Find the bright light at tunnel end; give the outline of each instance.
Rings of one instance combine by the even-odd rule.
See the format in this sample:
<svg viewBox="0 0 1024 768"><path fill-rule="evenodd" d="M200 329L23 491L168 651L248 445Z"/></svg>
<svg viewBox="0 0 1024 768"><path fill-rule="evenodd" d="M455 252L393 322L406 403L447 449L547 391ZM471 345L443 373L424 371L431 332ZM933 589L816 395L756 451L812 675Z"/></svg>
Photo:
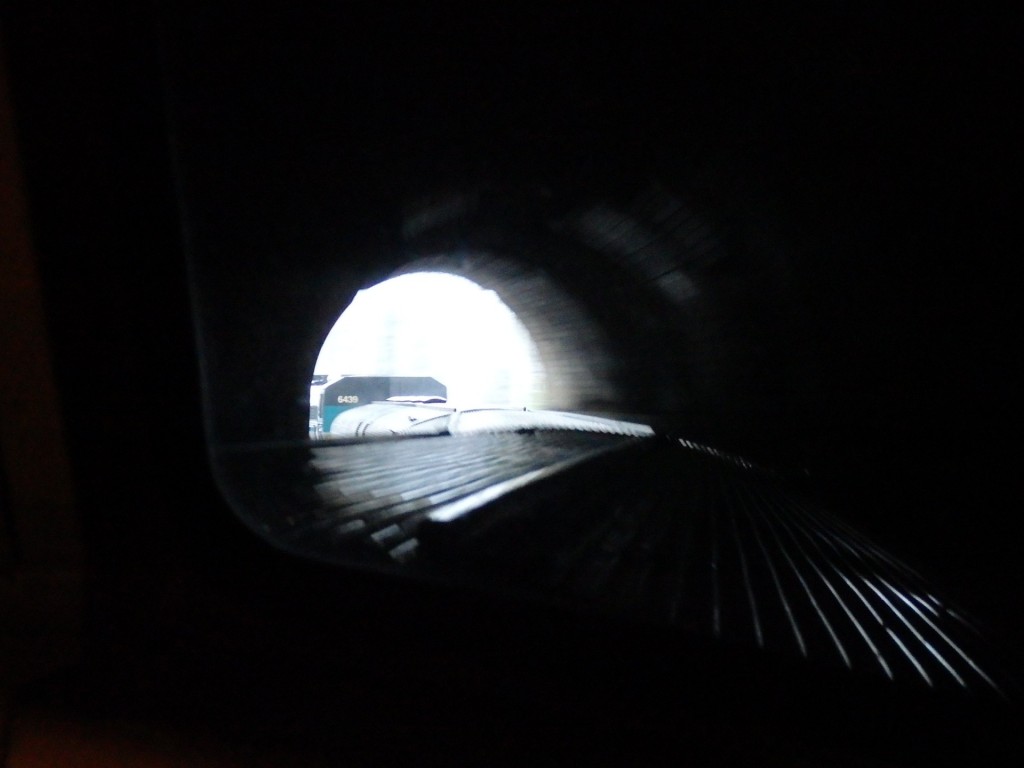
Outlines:
<svg viewBox="0 0 1024 768"><path fill-rule="evenodd" d="M396 276L359 292L326 337L315 365L315 372L334 378L343 375L400 376L431 376L447 386L449 402L461 408L484 407L535 407L544 389L544 374L537 349L524 325L495 293L466 278L442 272L417 272Z"/></svg>

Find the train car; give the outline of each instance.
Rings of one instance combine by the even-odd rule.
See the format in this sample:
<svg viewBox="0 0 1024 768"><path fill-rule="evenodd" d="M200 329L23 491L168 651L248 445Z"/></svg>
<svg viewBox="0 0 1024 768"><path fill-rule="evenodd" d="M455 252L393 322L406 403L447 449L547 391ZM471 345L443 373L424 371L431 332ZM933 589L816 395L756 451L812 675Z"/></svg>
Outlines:
<svg viewBox="0 0 1024 768"><path fill-rule="evenodd" d="M319 433L332 434L332 426L339 415L352 408L375 402L392 401L396 398L415 398L422 402L443 403L447 401L447 387L432 377L398 376L367 376L345 375L323 385L318 408Z"/></svg>
<svg viewBox="0 0 1024 768"><path fill-rule="evenodd" d="M352 407L342 411L332 422L329 431L324 433L324 437L357 437L431 435L448 434L455 409L442 402L422 402L419 398L412 400L400 397L381 402L377 401Z"/></svg>

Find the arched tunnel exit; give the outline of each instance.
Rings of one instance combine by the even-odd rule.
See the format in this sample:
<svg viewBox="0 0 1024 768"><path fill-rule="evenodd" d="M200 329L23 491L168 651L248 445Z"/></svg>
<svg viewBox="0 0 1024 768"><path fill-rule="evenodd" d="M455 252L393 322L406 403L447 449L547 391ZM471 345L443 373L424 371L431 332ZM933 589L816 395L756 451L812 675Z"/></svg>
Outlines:
<svg viewBox="0 0 1024 768"><path fill-rule="evenodd" d="M432 377L443 387L445 403L460 410L490 408L600 412L606 415L622 410L623 386L614 377L615 354L608 337L594 317L541 270L532 270L517 261L490 256L461 254L416 259L397 270L393 276L358 292L330 329L316 358L310 388L311 434L327 436L340 406L351 407L359 403L359 395L335 396L321 403L325 386L342 376L355 380L370 377ZM405 399L423 393L402 391Z"/></svg>
<svg viewBox="0 0 1024 768"><path fill-rule="evenodd" d="M360 292L340 316L325 340L314 368L314 376L335 377L339 375L434 376L448 388L447 399L463 405L538 406L545 396L545 375L538 356L536 345L524 326L495 293L461 277L439 272L414 272L392 278Z"/></svg>
<svg viewBox="0 0 1024 768"><path fill-rule="evenodd" d="M524 410L538 407L550 399L547 377L531 334L497 294L466 278L439 271L409 271L358 292L327 335L317 357L310 389L310 434L314 437L346 433L344 424L360 425L348 411L368 405L375 396L394 402L436 404L464 409L486 407ZM338 378L346 378L345 393L337 385ZM334 427L334 422L343 411L346 417ZM415 423L416 414L406 417Z"/></svg>

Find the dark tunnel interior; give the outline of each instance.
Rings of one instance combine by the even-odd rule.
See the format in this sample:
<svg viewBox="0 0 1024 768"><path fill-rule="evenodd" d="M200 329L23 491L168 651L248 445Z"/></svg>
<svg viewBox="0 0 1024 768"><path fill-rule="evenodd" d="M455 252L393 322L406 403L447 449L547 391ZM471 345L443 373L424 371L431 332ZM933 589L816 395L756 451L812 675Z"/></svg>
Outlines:
<svg viewBox="0 0 1024 768"><path fill-rule="evenodd" d="M872 678L846 680L838 666L800 666L819 647L940 689L936 723L961 723L959 699L944 699L939 677L1020 680L1021 656L1017 374L1019 307L1011 257L1012 45L994 18L883 15L841 4L812 15L748 8L701 13L641 4L607 16L582 6L516 9L250 8L230 3L161 2L95 14L57 3L12 3L0 17L0 37L30 220L87 557L83 671L30 688L26 700L71 710L131 711L139 701L178 723L200 714L236 735L251 727L334 744L339 711L372 735L386 716L450 734L442 708L508 729L547 716L576 726L650 725L672 742L679 722L709 724L714 751L732 731L678 692L690 684L733 722L756 723L777 697L807 700L805 732L778 713L773 726L750 727L740 742L789 748L830 732L843 751L937 765L922 744L887 753L902 712L930 699L913 687L899 700ZM309 377L324 337L358 290L416 270L450 272L494 291L531 332L549 379L544 407L650 425L657 437L537 434L375 442L350 461L306 442ZM677 576L690 590L746 604L750 573L784 597L776 615L751 603L757 641L777 630L791 644L768 664L723 633L715 643L687 617L712 603L667 600L622 581L599 600L613 616L533 599L562 593L538 574L581 548L545 516L574 527L590 508L605 510L600 535L611 541L631 508L644 508L636 528L703 552L711 569ZM309 503L311 467L335 484L362 482L357 463L409 472L486 491L497 477L516 492L487 500L488 528L414 511L421 557L409 559L413 539L387 540L397 569L365 570L364 542L324 544L325 522L300 531L290 510ZM785 603L786 567L796 591L817 575L828 588L875 567L892 588L828 612L808 604L806 622ZM875 613L901 597L956 653L917 665L910 636ZM993 666L973 667L974 638L939 615L947 599L982 627ZM910 659L902 673L864 629L874 616ZM1004 716L986 711L946 758L978 755L970 740ZM682 498L708 512L689 528L664 511ZM716 548L716 530L743 542L734 561ZM854 710L881 730L835 724ZM677 573L651 555L652 571L667 584ZM471 583L478 573L497 574L481 594ZM848 618L853 644L832 628ZM835 564L833 583L811 563ZM338 703L347 685L362 704Z"/></svg>
<svg viewBox="0 0 1024 768"><path fill-rule="evenodd" d="M212 14L170 32L171 121L175 132L211 440L225 444L301 438L306 378L322 334L356 291L424 259L495 288L542 341L549 364L567 383L562 408L635 414L665 430L813 478L817 487L872 532L911 555L932 548L945 568L956 555L941 543L969 518L980 552L1004 547L1000 478L1010 426L1010 376L1001 348L1009 340L1013 308L995 220L1005 203L997 177L983 175L995 164L1001 122L992 102L999 83L986 66L984 41L946 40L942 24L916 33L876 24L869 14L773 22L744 14L689 29L643 13L610 31L611 21L564 12L531 26L482 11L441 26L427 17L373 17L349 30L336 15L251 18Z"/></svg>

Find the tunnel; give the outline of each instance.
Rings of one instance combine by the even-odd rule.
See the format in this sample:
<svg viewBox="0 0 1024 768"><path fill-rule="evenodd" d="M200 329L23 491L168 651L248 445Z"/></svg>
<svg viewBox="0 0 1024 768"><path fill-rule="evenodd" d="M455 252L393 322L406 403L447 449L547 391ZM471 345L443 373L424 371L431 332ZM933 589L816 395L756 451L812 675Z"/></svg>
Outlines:
<svg viewBox="0 0 1024 768"><path fill-rule="evenodd" d="M381 8L358 23L341 13L186 12L161 19L161 83L202 405L204 457L232 522L165 509L166 526L183 536L242 521L254 563L249 578L277 595L277 580L311 588L291 602L309 609L331 584L354 623L387 602L343 602L359 580L381 577L381 591L408 608L425 585L441 584L503 618L536 603L584 626L595 614L665 639L719 697L741 700L763 682L762 704L800 688L807 711L849 689L852 710L881 720L927 701L949 710L920 709L919 734L959 720L960 704L1014 696L1005 650L1019 634L1017 545L1004 497L1014 475L1012 454L1000 447L1015 437L1011 369L1014 288L999 260L1006 188L982 171L998 164L1005 138L988 69L935 28L880 27L871 13L845 8L811 19L726 11L678 25L666 10L638 8L614 20L563 9L531 21L506 11L438 17L419 11L397 19ZM546 373L542 420L513 430L389 440L310 442L306 431L310 378L324 338L358 292L417 271L457 275L493 292L528 329ZM163 365L158 343L138 326L156 372L138 392L169 412L177 368ZM52 261L48 278L58 299L76 296L83 267L66 274ZM659 676L629 656L621 674L638 688ZM671 709L686 683L672 677L651 709ZM117 296L140 309L161 293L135 297ZM819 715L835 731L853 721Z"/></svg>
<svg viewBox="0 0 1024 768"><path fill-rule="evenodd" d="M238 28L213 24L172 37L176 128L210 442L225 491L259 531L327 560L356 533L390 565L410 562L421 543L414 529L427 516L425 532L503 490L520 492L521 480L581 462L597 474L617 449L592 432L585 442L494 440L469 453L495 457L491 488L469 468L465 443L375 447L364 465L391 479L402 465L426 478L430 460L448 480L417 492L449 506L429 515L406 482L367 491L376 499L394 496L395 519L336 511L378 508L355 500L372 470L318 453L304 470L309 378L323 339L356 293L398 275L427 271L463 277L496 294L528 329L547 373L546 408L651 428L656 439L734 468L759 468L816 504L832 505L894 546L920 552L956 514L941 498L967 491L913 482L960 468L938 435L943 429L974 431L998 418L995 411L952 412L990 372L972 349L986 319L960 312L983 276L967 279L947 257L966 245L965 230L948 226L957 204L937 190L945 139L919 105L938 96L939 85L889 59L886 47L829 46L835 34L868 40L870 25L841 14L812 33L795 24L772 43L744 23L723 22L739 37L725 50L713 38L658 29L657 14L616 32L557 16L531 33L485 19L445 28L421 19L368 41L337 44L316 36L337 28L328 14L298 60L289 57L310 26L278 27L257 16ZM699 488L708 483L702 542L712 557L717 504L797 510L804 501L766 502L753 491L720 489L695 462ZM651 467L684 459L657 454L646 461L628 457L614 470L614 491L642 497L669 480ZM306 512L274 512L294 506L293 492L238 478L283 476L304 471L326 473L307 501ZM299 445L293 458L245 470L236 458L256 445ZM795 542L779 528L764 583ZM894 80L875 84L866 61L893 74ZM209 61L215 42L231 41L228 54ZM625 444L635 433L608 427ZM586 481L563 479L585 496Z"/></svg>

